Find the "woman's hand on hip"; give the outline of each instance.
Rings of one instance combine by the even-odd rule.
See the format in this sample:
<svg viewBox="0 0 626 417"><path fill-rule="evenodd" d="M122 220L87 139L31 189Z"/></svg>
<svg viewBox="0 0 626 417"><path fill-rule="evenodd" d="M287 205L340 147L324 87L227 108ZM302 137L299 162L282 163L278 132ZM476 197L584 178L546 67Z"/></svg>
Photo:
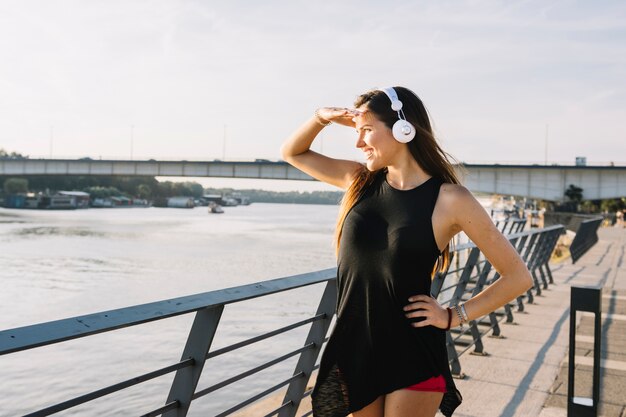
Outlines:
<svg viewBox="0 0 626 417"><path fill-rule="evenodd" d="M409 303L404 308L405 314L407 318L424 318L423 320L411 323L412 327L419 327L432 326L443 329L447 328L448 322L448 314L447 309L442 307L433 297L426 295L417 295L409 298Z"/></svg>

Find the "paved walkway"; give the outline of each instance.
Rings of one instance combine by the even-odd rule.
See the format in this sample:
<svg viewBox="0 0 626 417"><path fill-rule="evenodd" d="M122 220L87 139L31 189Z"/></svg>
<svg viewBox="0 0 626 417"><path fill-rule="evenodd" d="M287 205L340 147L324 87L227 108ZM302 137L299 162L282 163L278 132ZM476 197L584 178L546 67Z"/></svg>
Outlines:
<svg viewBox="0 0 626 417"><path fill-rule="evenodd" d="M626 242L626 229L604 228L599 230L600 241L574 265L569 258L557 265L551 265L555 283L531 304L527 304L526 314L515 313L515 325L504 325L501 330L506 339L488 339L484 346L490 356L484 357L465 355L461 356L461 364L467 376L464 380L457 380L457 385L465 398L454 417L512 417L516 416L565 417L567 394L567 363L569 332L569 303L571 286L603 285L603 342L602 357L605 361L601 374L601 393L600 416L626 417L626 342L626 265L624 253ZM580 322L577 356L588 357L592 346L588 338L592 333L592 317L584 316ZM582 364L585 360L577 359L577 380L584 395L586 387L590 393L591 366Z"/></svg>

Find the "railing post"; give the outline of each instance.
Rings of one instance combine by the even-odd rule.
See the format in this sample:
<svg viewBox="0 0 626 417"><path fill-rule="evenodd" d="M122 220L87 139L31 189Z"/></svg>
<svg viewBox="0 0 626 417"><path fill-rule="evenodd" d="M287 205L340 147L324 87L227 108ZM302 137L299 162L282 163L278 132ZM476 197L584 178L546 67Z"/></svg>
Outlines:
<svg viewBox="0 0 626 417"><path fill-rule="evenodd" d="M431 294L436 300L439 296L442 288L445 281L447 277L450 266L455 259L455 252L450 252L450 257L448 265L445 271L438 272L434 277L431 283Z"/></svg>
<svg viewBox="0 0 626 417"><path fill-rule="evenodd" d="M484 349L480 332L478 328L477 320L471 320L468 324L473 338L475 347L473 352L469 354L488 356ZM488 276L491 270L491 265L485 258L485 263L481 272L475 283L472 293L472 297L480 293L484 286ZM497 319L494 325L497 326Z"/></svg>
<svg viewBox="0 0 626 417"><path fill-rule="evenodd" d="M601 310L602 288L583 287L571 287L571 294L570 317L570 338L569 349L567 411L569 417L597 417L598 413L600 377L601 345ZM594 335L592 393L592 398L574 397L575 393L575 380L574 376L575 368L576 338L576 313L579 311L594 312Z"/></svg>
<svg viewBox="0 0 626 417"><path fill-rule="evenodd" d="M477 265L478 259L479 259L480 251L477 247L472 247L466 261L465 266L463 269L461 276L455 289L455 292L451 300L451 305L458 303L461 299L471 278L471 274L474 269Z"/></svg>
<svg viewBox="0 0 626 417"><path fill-rule="evenodd" d="M534 287L537 296L542 296L542 291L541 284L537 276L536 271L536 267L537 261L541 256L544 245L545 236L544 233L539 232L537 235L537 239L535 243L534 249L529 260L528 264L528 268L530 272L534 282Z"/></svg>
<svg viewBox="0 0 626 417"><path fill-rule="evenodd" d="M317 359L328 330L335 311L337 299L337 289L336 280L333 279L328 281L318 307L316 315L325 314L325 318L312 323L311 327L305 342L305 346L311 343L315 344L314 348L305 350L301 353L293 375L303 372L303 377L295 379L290 383L282 403L291 405L284 408L279 412L278 417L292 417L296 414Z"/></svg>
<svg viewBox="0 0 626 417"><path fill-rule="evenodd" d="M450 305L452 306L457 304L461 301L467 286L470 281L472 272L476 268L480 253L478 247L472 247L465 262L465 266L458 281L454 294L450 300ZM446 334L447 348L451 369L451 373L458 378L462 378L465 376L462 373L458 354L455 347L454 341L449 330Z"/></svg>
<svg viewBox="0 0 626 417"><path fill-rule="evenodd" d="M517 242L517 239L511 241L511 243L515 242L514 246L516 250L520 255L525 262L527 261L523 257L523 250L525 246L528 236L523 236ZM524 312L523 296L521 295L516 298L518 308L518 312ZM513 321L512 312L509 318L511 322ZM508 318L506 322L509 322Z"/></svg>
<svg viewBox="0 0 626 417"><path fill-rule="evenodd" d="M183 417L187 415L193 395L195 391L206 360L207 354L210 347L223 310L223 305L220 306L198 310L191 328L182 356L182 360L193 358L194 362L193 366L181 369L176 372L166 403L168 404L174 401L178 402L178 408L167 412L162 415L165 417Z"/></svg>
<svg viewBox="0 0 626 417"><path fill-rule="evenodd" d="M528 267L529 267L533 254L535 251L538 234L533 233L530 238L524 254L522 257ZM531 304L534 302L534 296L532 292L532 288L527 291L528 303Z"/></svg>
<svg viewBox="0 0 626 417"><path fill-rule="evenodd" d="M558 236L555 232L543 232L545 235L543 248L539 258L535 264L536 269L538 269L542 279L544 285L544 289L547 289L549 283L553 284L554 282L552 276L544 273L544 266L546 269L551 256L555 246Z"/></svg>
<svg viewBox="0 0 626 417"><path fill-rule="evenodd" d="M588 251L598 241L597 230L600 226L603 220L603 217L599 217L586 220L581 222L576 232L576 234L570 246L570 252L573 264Z"/></svg>
<svg viewBox="0 0 626 417"><path fill-rule="evenodd" d="M452 375L459 378L464 378L464 374L462 373L458 354L456 350L455 345L450 332L446 332L446 346ZM431 285L431 295L436 299L438 298L448 275L449 268L455 257L455 252L450 252L450 263L447 270L439 273L435 276ZM456 261L458 262L460 256L456 256Z"/></svg>
<svg viewBox="0 0 626 417"><path fill-rule="evenodd" d="M457 378L462 379L466 376L462 372L458 353L456 350L455 345L450 332L446 332L446 344L449 361L451 370L451 374Z"/></svg>
<svg viewBox="0 0 626 417"><path fill-rule="evenodd" d="M536 270L538 270L541 277L541 279L543 283L543 289L548 289L548 283L547 278L543 271L541 262L537 266ZM545 249L544 252L545 254Z"/></svg>
<svg viewBox="0 0 626 417"><path fill-rule="evenodd" d="M491 312L490 314L489 312L489 318L492 324L493 322L494 324L492 332L492 333L490 337L497 338L503 338L505 337L501 335L501 332L500 327L498 323L498 318L495 312ZM507 317L507 322L512 322L513 320L512 315L513 314L508 311L505 310Z"/></svg>
<svg viewBox="0 0 626 417"><path fill-rule="evenodd" d="M545 255L547 250L548 236L546 232L540 232L539 240L538 245L538 251L537 255L533 258L532 265L532 274L536 276L538 268L542 261ZM536 283L539 288L540 285L543 289L547 289L548 285L547 281L544 276L540 273L541 280L540 282L538 277ZM536 295L541 295L541 291L539 289Z"/></svg>
<svg viewBox="0 0 626 417"><path fill-rule="evenodd" d="M551 237L549 254L543 264L543 266L549 279L550 284L554 284L554 280L549 266L549 262L552 255L558 242L559 237L564 231L563 227L550 232Z"/></svg>
<svg viewBox="0 0 626 417"><path fill-rule="evenodd" d="M552 255L552 249L554 248L552 244L552 235L547 232L540 232L543 236L543 244L542 248L538 258L535 262L535 267L539 272L539 274L543 283L543 289L546 290L548 289L548 281L546 278L546 274L543 273L543 268L540 267L550 259L550 255Z"/></svg>

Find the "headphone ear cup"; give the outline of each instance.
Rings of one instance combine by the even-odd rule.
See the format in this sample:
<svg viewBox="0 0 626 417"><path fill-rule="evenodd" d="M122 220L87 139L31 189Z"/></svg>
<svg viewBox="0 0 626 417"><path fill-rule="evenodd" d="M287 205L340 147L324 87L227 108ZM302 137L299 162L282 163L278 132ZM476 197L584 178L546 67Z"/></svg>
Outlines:
<svg viewBox="0 0 626 417"><path fill-rule="evenodd" d="M392 131L393 137L399 142L403 143L407 143L414 139L416 132L415 128L406 120L400 119L393 124Z"/></svg>

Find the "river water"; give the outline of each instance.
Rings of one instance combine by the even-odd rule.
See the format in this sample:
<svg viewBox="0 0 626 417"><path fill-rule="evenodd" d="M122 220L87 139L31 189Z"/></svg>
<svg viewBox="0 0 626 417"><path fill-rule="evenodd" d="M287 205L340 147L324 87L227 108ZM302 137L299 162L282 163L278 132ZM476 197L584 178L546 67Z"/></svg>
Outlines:
<svg viewBox="0 0 626 417"><path fill-rule="evenodd" d="M96 209L69 211L36 211L0 209L0 330L124 307L335 267L333 235L338 206L256 203L249 206L225 207L225 214L208 214L206 208L184 209L150 208ZM0 416L15 416L34 411L180 361L193 316L186 315L0 357ZM323 290L323 284L225 307L211 351L312 316ZM164 405L173 377L173 373L57 414L67 416L137 416ZM199 390L298 348L303 344L307 329L303 328L208 361L198 386ZM295 358L192 402L190 416L212 416L291 376L297 362Z"/></svg>
<svg viewBox="0 0 626 417"><path fill-rule="evenodd" d="M333 230L339 206L254 203L249 206L225 208L225 214L208 214L206 208L185 209L139 208L62 211L33 211L0 209L0 329L6 329L282 277L334 267ZM0 416L21 415L177 362L182 353L193 315L192 314L0 357ZM323 287L318 286L225 307L212 350L311 316L315 312ZM173 373L59 414L70 416L136 416L165 404ZM302 329L207 362L198 390L302 346L307 329ZM189 415L200 416L214 415L291 375L295 366L293 360L194 401Z"/></svg>

